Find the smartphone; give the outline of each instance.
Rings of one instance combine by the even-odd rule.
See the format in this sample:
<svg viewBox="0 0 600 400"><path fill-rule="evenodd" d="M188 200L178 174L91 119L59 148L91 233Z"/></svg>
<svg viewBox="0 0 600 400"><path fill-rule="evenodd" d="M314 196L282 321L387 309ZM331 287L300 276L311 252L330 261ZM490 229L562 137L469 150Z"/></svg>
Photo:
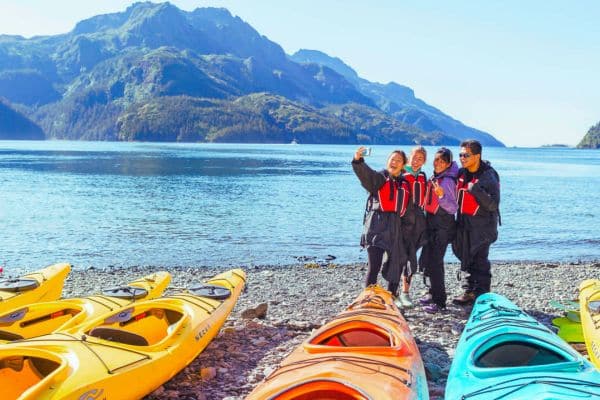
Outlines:
<svg viewBox="0 0 600 400"><path fill-rule="evenodd" d="M368 148L363 149L362 154L362 156L369 156L371 155L371 151L372 151L371 147L366 147Z"/></svg>

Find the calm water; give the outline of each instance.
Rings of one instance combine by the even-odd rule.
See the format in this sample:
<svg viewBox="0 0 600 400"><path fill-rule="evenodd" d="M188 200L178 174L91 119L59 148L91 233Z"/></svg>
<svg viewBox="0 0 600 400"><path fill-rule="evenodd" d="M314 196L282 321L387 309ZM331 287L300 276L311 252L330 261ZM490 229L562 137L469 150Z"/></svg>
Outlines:
<svg viewBox="0 0 600 400"><path fill-rule="evenodd" d="M366 194L351 171L350 162L355 146L313 145L242 145L75 142L18 142L0 141L0 203L1 239L0 262L8 269L20 267L29 269L59 261L68 261L79 267L121 265L215 265L292 264L301 256L324 258L328 255L337 256L336 262L353 262L366 260L358 245ZM571 261L600 259L600 213L597 202L600 192L600 150L549 149L484 149L484 158L490 160L501 175L502 194L500 239L492 248L490 257L495 260L528 260ZM369 164L380 169L392 147L375 145ZM429 161L426 171L432 173Z"/></svg>

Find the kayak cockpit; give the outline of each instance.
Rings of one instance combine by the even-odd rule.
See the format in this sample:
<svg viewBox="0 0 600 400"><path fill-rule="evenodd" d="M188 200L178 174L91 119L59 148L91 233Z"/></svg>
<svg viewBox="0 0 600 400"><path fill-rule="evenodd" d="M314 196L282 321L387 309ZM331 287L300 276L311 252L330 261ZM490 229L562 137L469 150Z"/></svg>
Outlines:
<svg viewBox="0 0 600 400"><path fill-rule="evenodd" d="M347 320L322 331L318 331L303 344L304 350L310 353L341 352L352 352L359 351L364 354L392 355L396 356L409 354L409 347L404 343L404 339L400 336L396 335L390 330L386 329L385 325L381 325L366 321L356 320Z"/></svg>
<svg viewBox="0 0 600 400"><path fill-rule="evenodd" d="M351 322L352 323L343 324L336 326L329 330L322 333L309 341L310 344L339 347L388 347L392 346L392 338L389 332L377 325L370 323L363 322L359 323Z"/></svg>
<svg viewBox="0 0 600 400"><path fill-rule="evenodd" d="M183 314L177 311L165 308L151 308L136 311L133 307L112 315L104 319L101 324L93 327L85 333L89 336L124 344L136 346L150 346L158 343L170 335L173 330L183 317Z"/></svg>
<svg viewBox="0 0 600 400"><path fill-rule="evenodd" d="M576 353L567 346L561 346L551 340L527 334L502 334L491 337L475 349L472 354L472 363L473 373L477 375L493 375L519 373L533 370L537 372L563 370L578 370L581 366Z"/></svg>
<svg viewBox="0 0 600 400"><path fill-rule="evenodd" d="M569 361L565 356L545 347L535 343L514 341L510 341L497 344L477 355L473 363L478 367L483 368L501 368L510 367L533 366L561 363Z"/></svg>
<svg viewBox="0 0 600 400"><path fill-rule="evenodd" d="M7 349L0 354L0 382L4 382L0 387L0 399L16 399L25 393L30 394L35 393L35 386L40 386L40 383L46 379L50 379L50 375L55 375L61 370L65 371L65 366L62 359L57 356L41 351L34 351L16 354L12 354L15 350Z"/></svg>
<svg viewBox="0 0 600 400"><path fill-rule="evenodd" d="M269 398L269 400L371 400L371 398L357 389L351 386L338 381L322 379L308 382L303 382Z"/></svg>
<svg viewBox="0 0 600 400"><path fill-rule="evenodd" d="M0 341L12 341L32 338L38 336L57 330L81 312L82 308L76 304L60 302L49 302L35 304L18 310L14 310L4 315L0 316Z"/></svg>

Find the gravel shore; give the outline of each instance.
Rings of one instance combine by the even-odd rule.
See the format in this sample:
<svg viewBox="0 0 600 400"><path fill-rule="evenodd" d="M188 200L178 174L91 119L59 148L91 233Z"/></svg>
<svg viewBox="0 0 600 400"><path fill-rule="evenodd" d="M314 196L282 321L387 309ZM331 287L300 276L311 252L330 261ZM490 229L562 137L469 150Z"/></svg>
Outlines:
<svg viewBox="0 0 600 400"><path fill-rule="evenodd" d="M201 355L171 380L149 395L146 399L227 400L242 399L315 329L345 308L362 291L366 270L365 264L339 265L329 262L309 262L292 266L253 266L244 268L248 277L247 291L241 296L233 312L218 335ZM507 297L545 325L551 326L551 320L562 313L549 305L550 300L567 300L576 298L578 285L582 280L600 277L600 263L493 263L492 290ZM445 382L458 340L471 309L449 304L447 311L433 316L425 313L418 307L403 312L416 339L427 371L431 399L443 399ZM208 278L229 268L199 267L133 267L129 268L73 270L66 283L64 293L66 297L80 296L98 292L100 288L121 284L154 271L167 269L173 277L170 287L184 287ZM457 265L447 265L446 282L449 298L462 293L456 277ZM415 300L425 292L421 275L416 275L410 293Z"/></svg>

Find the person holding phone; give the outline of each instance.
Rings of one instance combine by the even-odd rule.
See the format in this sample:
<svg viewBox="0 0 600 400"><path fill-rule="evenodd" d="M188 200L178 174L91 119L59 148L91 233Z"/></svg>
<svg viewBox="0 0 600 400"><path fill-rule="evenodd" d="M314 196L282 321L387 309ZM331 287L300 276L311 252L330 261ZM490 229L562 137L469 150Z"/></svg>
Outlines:
<svg viewBox="0 0 600 400"><path fill-rule="evenodd" d="M412 308L414 305L410 297L409 292L411 282L413 274L417 271L418 266L417 257L417 251L426 243L426 224L425 215L423 210L425 198L425 193L427 181L427 177L422 168L426 161L427 157L427 153L424 147L419 145L413 148L410 153L409 162L405 167L403 175L404 179L408 182L410 191L410 199L407 211L402 218L403 241L407 254L407 263L403 269L402 291L399 298L401 305L405 308Z"/></svg>
<svg viewBox="0 0 600 400"><path fill-rule="evenodd" d="M409 197L409 190L407 182L403 179L402 172L406 162L406 154L400 150L394 150L388 157L385 170L375 171L365 163L364 156L365 147L361 146L356 150L352 162L352 167L362 186L367 190L368 194L363 222L363 229L360 241L361 246L367 250L368 258L368 271L366 279L366 286L376 284L380 270L382 275L388 282L388 290L397 298L403 267L407 262L407 257L402 238L401 219L407 208Z"/></svg>
<svg viewBox="0 0 600 400"><path fill-rule="evenodd" d="M430 284L428 295L419 300L424 307L424 311L428 313L437 313L446 308L447 296L445 286L444 256L448 245L453 239L456 231L455 213L458 207L456 197L456 183L459 169L457 164L453 161L452 152L444 146L436 151L433 162L434 173L427 183L424 208L426 213L427 233L427 241L422 250L419 260L419 264Z"/></svg>
<svg viewBox="0 0 600 400"><path fill-rule="evenodd" d="M482 146L477 140L468 140L461 143L461 150L459 155L462 166L458 173L457 184L457 199L458 203L457 222L457 234L452 246L455 255L461 262L461 270L467 274L463 287L466 291L452 301L458 305L472 305L478 296L491 291L491 265L488 257L491 244L497 240L498 235L500 191L499 175L489 162L482 159Z"/></svg>

